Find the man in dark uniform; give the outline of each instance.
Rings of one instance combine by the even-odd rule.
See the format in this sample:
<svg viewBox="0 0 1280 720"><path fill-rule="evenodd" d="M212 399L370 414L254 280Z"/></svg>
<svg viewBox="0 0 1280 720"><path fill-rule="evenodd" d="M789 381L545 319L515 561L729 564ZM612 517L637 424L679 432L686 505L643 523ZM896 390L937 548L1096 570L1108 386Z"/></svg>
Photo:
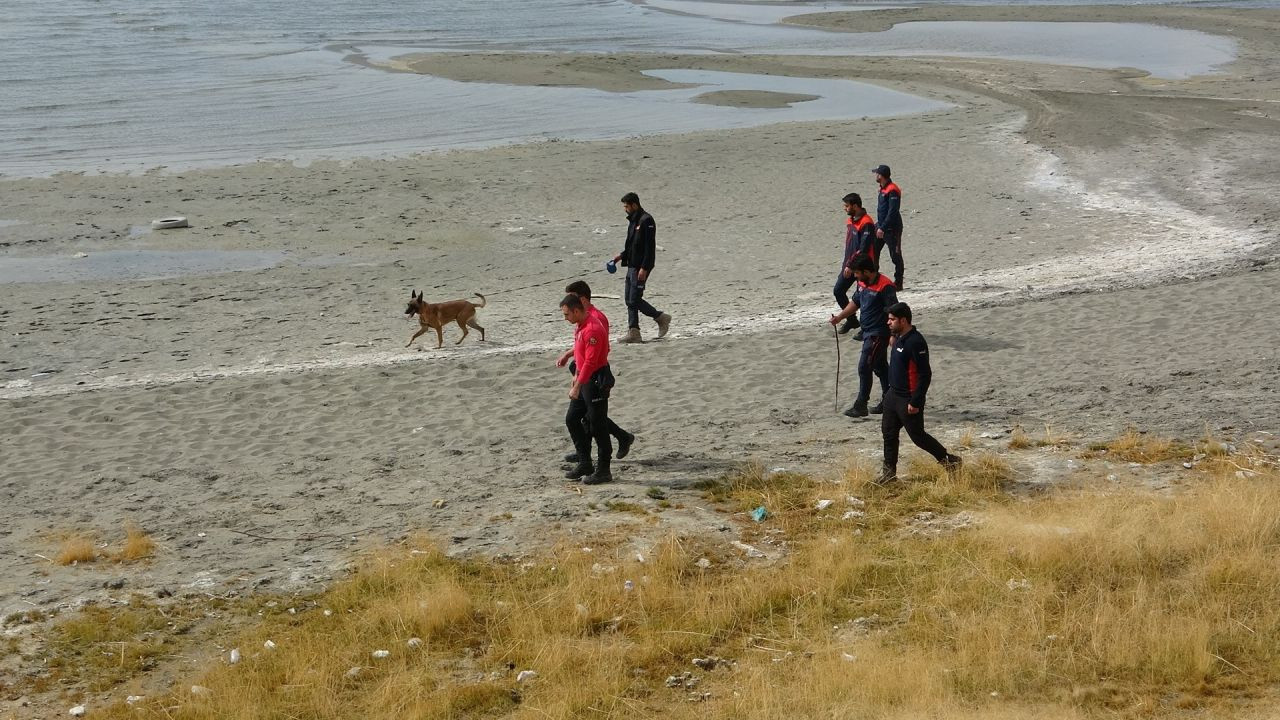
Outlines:
<svg viewBox="0 0 1280 720"><path fill-rule="evenodd" d="M854 276L853 265L854 258L863 255L875 259L875 225L863 207L861 197L856 193L850 193L843 197L844 208L847 215L843 261L833 289L834 298L842 311L850 304L849 290L857 281ZM843 335L860 325L855 313L849 313L846 321L839 331Z"/></svg>
<svg viewBox="0 0 1280 720"><path fill-rule="evenodd" d="M852 270L858 282L851 302L838 314L831 317L830 322L834 326L847 317L851 317L855 311L861 311L862 347L858 368L859 391L852 405L843 412L848 417L866 417L869 413L879 413L883 411L883 400L869 411L868 404L872 386L872 376L879 378L882 399L887 391L886 379L889 333L887 309L897 303L896 291L889 279L878 272L872 258L867 255L857 255L852 262Z"/></svg>
<svg viewBox="0 0 1280 720"><path fill-rule="evenodd" d="M926 394L931 380L931 371L926 340L912 324L911 308L905 303L899 302L888 308L888 326L893 338L888 365L888 391L885 395L882 422L884 453L883 466L877 482L883 483L896 481L900 430L905 428L913 443L930 454L953 475L959 471L962 461L960 457L949 453L946 448L924 429L924 411Z"/></svg>
<svg viewBox="0 0 1280 720"><path fill-rule="evenodd" d="M891 172L889 166L883 164L876 167L873 171L879 190L877 206L876 233L882 247L887 247L894 266L894 285L899 292L903 289L904 263L901 244L902 240L903 224L901 213L901 190L891 179Z"/></svg>
<svg viewBox="0 0 1280 720"><path fill-rule="evenodd" d="M612 260L628 268L624 288L624 299L628 309L628 332L621 342L628 343L638 343L643 341L640 333L639 314L643 314L654 319L658 326L658 339L666 336L671 320L671 315L659 311L644 299L644 289L655 264L656 248L656 224L652 216L642 208L637 193L629 192L620 199L628 219L628 229L623 251Z"/></svg>
<svg viewBox="0 0 1280 720"><path fill-rule="evenodd" d="M609 328L609 322L607 316L592 303L592 291L585 281L579 280L571 283L565 289L565 293L576 295L580 298L589 315L602 324L607 335ZM617 451L615 456L618 460L625 458L628 454L632 445L636 439L634 435L622 429L610 418L608 422L610 436L617 440ZM564 353L557 359L556 366L561 367L568 365L569 372L576 376L577 370L576 364L573 360L575 350L571 348ZM582 460L576 451L564 457L566 462L576 464Z"/></svg>
<svg viewBox="0 0 1280 720"><path fill-rule="evenodd" d="M581 479L584 484L598 484L613 481L609 466L612 451L609 432L608 397L614 382L608 363L609 348L607 331L601 322L590 314L577 295L569 294L562 299L560 306L564 319L575 326L574 361L577 371L569 392L570 403L566 417L566 425L576 448L579 459L577 466L565 476L569 479ZM591 464L591 448L593 438L597 447L596 464Z"/></svg>

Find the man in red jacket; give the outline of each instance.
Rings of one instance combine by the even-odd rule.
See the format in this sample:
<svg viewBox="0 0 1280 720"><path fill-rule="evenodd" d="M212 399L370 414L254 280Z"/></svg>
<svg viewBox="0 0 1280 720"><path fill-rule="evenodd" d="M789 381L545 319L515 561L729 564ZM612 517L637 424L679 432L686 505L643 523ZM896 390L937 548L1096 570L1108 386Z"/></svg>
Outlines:
<svg viewBox="0 0 1280 720"><path fill-rule="evenodd" d="M598 484L613 481L609 467L612 451L609 429L608 399L614 380L608 362L609 349L608 332L604 325L587 310L579 296L570 293L559 303L564 319L576 326L573 354L576 371L569 392L570 405L566 417L566 425L576 448L579 460L577 466L565 475L569 479L581 479L584 484ZM591 464L591 446L593 437L597 448L596 463Z"/></svg>
<svg viewBox="0 0 1280 720"><path fill-rule="evenodd" d="M609 330L609 321L606 315L593 304L591 287L585 281L577 280L566 286L565 293L576 295L580 298L590 317L602 324L607 334ZM613 420L608 419L609 433L617 442L616 459L622 459L627 456L636 436L620 428ZM574 358L574 349L572 348L563 353L556 361L556 367L569 366L570 373L576 376L577 368ZM578 464L583 460L576 451L564 457L566 463Z"/></svg>

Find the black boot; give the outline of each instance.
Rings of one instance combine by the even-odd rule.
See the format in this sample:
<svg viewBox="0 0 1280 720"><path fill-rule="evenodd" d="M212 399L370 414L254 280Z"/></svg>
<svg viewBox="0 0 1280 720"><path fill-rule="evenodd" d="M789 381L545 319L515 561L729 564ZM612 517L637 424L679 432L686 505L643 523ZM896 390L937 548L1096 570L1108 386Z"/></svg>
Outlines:
<svg viewBox="0 0 1280 720"><path fill-rule="evenodd" d="M858 329L860 330L854 335L853 341L861 342L864 338L864 333L862 329Z"/></svg>
<svg viewBox="0 0 1280 720"><path fill-rule="evenodd" d="M578 452L574 452L564 456L563 460L567 463L577 464L580 459Z"/></svg>
<svg viewBox="0 0 1280 720"><path fill-rule="evenodd" d="M635 439L635 434L626 433L622 437L618 439L615 458L622 459L628 454Z"/></svg>
<svg viewBox="0 0 1280 720"><path fill-rule="evenodd" d="M883 414L883 401L876 404L869 409L870 414Z"/></svg>
<svg viewBox="0 0 1280 720"><path fill-rule="evenodd" d="M946 471L949 477L953 479L957 478L963 464L962 457L948 453L945 458L941 463Z"/></svg>
<svg viewBox="0 0 1280 720"><path fill-rule="evenodd" d="M612 482L613 478L610 470L608 464L601 464L595 471L582 478L582 483L586 485L594 485Z"/></svg>
<svg viewBox="0 0 1280 720"><path fill-rule="evenodd" d="M852 317L847 318L839 330L839 334L846 334L854 329L859 328L859 322L856 318L851 316Z"/></svg>
<svg viewBox="0 0 1280 720"><path fill-rule="evenodd" d="M885 465L881 469L878 475L872 482L877 485L885 485L893 483L897 481L896 467Z"/></svg>
<svg viewBox="0 0 1280 720"><path fill-rule="evenodd" d="M579 462L572 470L565 473L565 479L576 480L583 477L591 475L595 472L595 468L592 464Z"/></svg>
<svg viewBox="0 0 1280 720"><path fill-rule="evenodd" d="M866 417L868 414L867 400L862 398L857 398L851 406L844 411L844 415L854 418L862 417Z"/></svg>

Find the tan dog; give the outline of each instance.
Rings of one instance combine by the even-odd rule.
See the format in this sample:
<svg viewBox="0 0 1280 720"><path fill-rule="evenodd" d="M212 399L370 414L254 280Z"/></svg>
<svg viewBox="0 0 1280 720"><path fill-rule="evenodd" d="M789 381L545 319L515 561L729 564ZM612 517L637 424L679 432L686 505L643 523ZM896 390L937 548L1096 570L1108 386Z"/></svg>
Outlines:
<svg viewBox="0 0 1280 720"><path fill-rule="evenodd" d="M430 328L436 331L438 339L437 349L442 347L443 337L442 331L444 324L455 321L462 330L463 334L456 344L460 344L469 333L468 326L478 330L481 335L481 341L485 340L485 330L475 322L476 309L486 306L485 297L477 292L476 296L481 297L481 303L477 304L462 299L440 303L426 303L421 292L411 291L411 299L405 312L406 316L418 315L421 327L411 338L406 347L411 346L413 342Z"/></svg>

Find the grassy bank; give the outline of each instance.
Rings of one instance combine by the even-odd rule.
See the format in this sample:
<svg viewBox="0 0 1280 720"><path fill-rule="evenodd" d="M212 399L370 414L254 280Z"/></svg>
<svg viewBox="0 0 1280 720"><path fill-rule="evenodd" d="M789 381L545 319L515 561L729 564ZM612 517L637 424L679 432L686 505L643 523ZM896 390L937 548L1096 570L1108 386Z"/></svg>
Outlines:
<svg viewBox="0 0 1280 720"><path fill-rule="evenodd" d="M974 455L959 478L946 478L934 464L914 463L906 481L884 488L870 484L866 467L827 481L753 467L705 486L703 493L729 513L768 507L766 520L747 524L737 546L712 538L669 537L646 557L620 536L578 540L517 561L448 558L425 538L369 555L349 578L289 611L279 602L221 642L241 658L231 665L226 652L167 694L96 708L93 716L127 718L365 718L778 717L901 718L1146 716L1208 708L1220 712L1269 690L1280 678L1280 472L1268 455L1162 444L1151 461L1179 463L1201 451L1191 484L1175 493L1097 479L1043 493L1009 493L1011 455ZM1143 458L1142 439L1128 436L1086 452Z"/></svg>

